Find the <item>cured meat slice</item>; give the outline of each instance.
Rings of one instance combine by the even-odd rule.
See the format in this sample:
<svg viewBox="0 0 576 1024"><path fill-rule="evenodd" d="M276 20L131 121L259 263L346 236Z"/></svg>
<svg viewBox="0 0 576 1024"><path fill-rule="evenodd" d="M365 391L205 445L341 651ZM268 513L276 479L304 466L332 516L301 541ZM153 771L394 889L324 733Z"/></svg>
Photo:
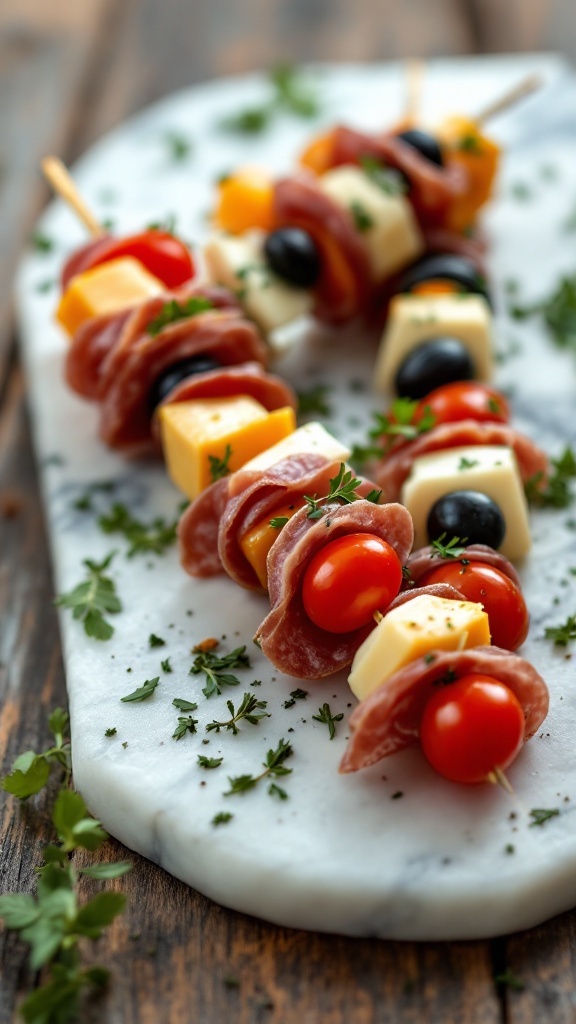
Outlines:
<svg viewBox="0 0 576 1024"><path fill-rule="evenodd" d="M315 316L326 323L339 323L351 319L360 313L368 299L373 282L368 253L350 215L320 190L314 177L303 172L297 176L277 182L274 191L274 217L279 227L286 226L299 227L311 235L320 251L322 268L320 277L314 288L316 299Z"/></svg>
<svg viewBox="0 0 576 1024"><path fill-rule="evenodd" d="M407 510L399 504L378 505L360 499L349 506L328 505L321 520L308 519L306 510L298 511L286 525L269 553L267 565L271 611L258 630L256 638L267 657L279 670L289 675L309 679L319 679L334 673L350 664L357 649L373 627L369 625L349 633L335 634L321 629L311 622L304 609L301 594L302 577L311 559L323 546L341 536L358 532L372 533L388 542L394 549L403 565L411 548L413 537L412 520Z"/></svg>
<svg viewBox="0 0 576 1024"><path fill-rule="evenodd" d="M387 608L387 612L392 610L397 607L406 603L412 599L421 596L427 595L448 600L467 600L461 592L449 583L436 583L410 589L405 589L400 592Z"/></svg>
<svg viewBox="0 0 576 1024"><path fill-rule="evenodd" d="M195 577L205 578L224 572L218 551L218 532L220 520L228 499L230 478L225 477L216 481L202 492L188 507L181 517L177 529L181 563L186 572Z"/></svg>
<svg viewBox="0 0 576 1024"><path fill-rule="evenodd" d="M521 589L521 583L518 573L510 561L501 553L486 545L480 544L475 544L464 547L462 554L455 558L446 559L441 556L437 549L430 545L423 547L412 552L407 561L403 590L413 589L427 573L448 563L457 562L463 559L484 563L493 567L506 575Z"/></svg>
<svg viewBox="0 0 576 1024"><path fill-rule="evenodd" d="M95 238L91 239L82 247L74 251L64 264L61 274L61 287L63 292L65 290L72 278L92 266L93 260L102 252L108 249L113 236L108 233L104 233Z"/></svg>
<svg viewBox="0 0 576 1024"><path fill-rule="evenodd" d="M499 445L511 447L517 457L520 473L524 482L541 472L545 478L549 470L548 456L533 441L506 424L463 420L458 422L441 424L422 434L412 441L396 443L389 454L377 462L370 464L370 473L384 493L385 500L394 501L399 499L402 487L410 472L414 460L419 456L446 449L476 445Z"/></svg>
<svg viewBox="0 0 576 1024"><path fill-rule="evenodd" d="M475 672L487 675L509 687L518 699L525 716L525 741L533 736L548 713L549 696L546 684L535 668L519 656L494 646L482 646L455 652L433 651L405 666L393 675L355 709L349 722L351 737L340 766L340 772L352 772L368 766L418 741L420 722L426 703L442 683Z"/></svg>

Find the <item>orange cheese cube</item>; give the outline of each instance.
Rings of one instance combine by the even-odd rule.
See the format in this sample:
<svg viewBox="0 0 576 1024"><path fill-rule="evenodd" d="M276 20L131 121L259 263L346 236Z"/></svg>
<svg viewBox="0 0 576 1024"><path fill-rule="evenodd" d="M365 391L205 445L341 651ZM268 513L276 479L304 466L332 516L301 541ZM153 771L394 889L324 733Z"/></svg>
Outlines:
<svg viewBox="0 0 576 1024"><path fill-rule="evenodd" d="M496 143L482 133L478 125L472 120L463 117L455 116L448 119L440 126L438 133L444 152L447 166L462 167L467 177L467 187L461 195L455 196L448 211L447 226L457 231L463 231L472 226L478 211L490 197L499 163L500 149Z"/></svg>
<svg viewBox="0 0 576 1024"><path fill-rule="evenodd" d="M291 518L297 510L303 506L304 501L293 501L292 503L280 507L255 525L240 538L240 546L246 558L250 563L264 589L267 589L267 556L269 551L282 529L281 525L276 527L270 525L272 519Z"/></svg>
<svg viewBox="0 0 576 1024"><path fill-rule="evenodd" d="M242 171L222 180L219 185L217 203L214 215L214 222L221 230L240 235L251 228L259 228L267 232L273 230L275 223L273 207L273 185L271 179L260 171L248 170Z"/></svg>
<svg viewBox="0 0 576 1024"><path fill-rule="evenodd" d="M164 292L166 287L160 280L148 272L138 260L132 257L122 257L99 265L74 277L64 293L57 310L56 318L71 336L87 320L96 316L115 313L137 305Z"/></svg>
<svg viewBox="0 0 576 1024"><path fill-rule="evenodd" d="M258 402L246 395L224 398L200 399L166 405L160 408L159 417L162 445L168 473L174 484L192 500L215 479L240 469L245 463L295 430L296 423L294 410L289 406L269 412Z"/></svg>

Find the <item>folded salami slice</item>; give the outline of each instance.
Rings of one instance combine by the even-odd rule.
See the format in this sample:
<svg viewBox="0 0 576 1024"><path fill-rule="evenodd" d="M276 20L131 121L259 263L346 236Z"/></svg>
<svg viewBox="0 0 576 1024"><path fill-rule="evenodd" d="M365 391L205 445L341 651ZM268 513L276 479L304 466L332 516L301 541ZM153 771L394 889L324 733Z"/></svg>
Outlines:
<svg viewBox="0 0 576 1024"><path fill-rule="evenodd" d="M541 472L545 477L550 469L547 455L532 441L507 424L463 420L459 422L440 424L413 440L395 444L391 452L376 463L370 463L370 474L384 493L387 501L398 501L403 484L409 475L413 462L417 457L445 449L477 445L499 445L511 447L517 457L520 473L524 482Z"/></svg>
<svg viewBox="0 0 576 1024"><path fill-rule="evenodd" d="M406 603L414 598L426 595L440 598L448 600L466 600L463 594L451 584L443 582L402 590L390 604L386 611L391 611L395 608Z"/></svg>
<svg viewBox="0 0 576 1024"><path fill-rule="evenodd" d="M218 551L218 530L221 517L228 500L230 481L228 476L216 481L203 491L188 507L180 519L177 530L181 563L186 572L195 577L206 578L224 572Z"/></svg>
<svg viewBox="0 0 576 1024"><path fill-rule="evenodd" d="M314 288L316 298L315 315L319 320L329 323L340 323L357 316L363 309L368 299L372 283L371 269L367 250L351 216L320 190L314 177L301 172L298 176L276 182L274 193L274 215L278 226L300 227L311 235L320 251L322 268L320 278Z"/></svg>
<svg viewBox="0 0 576 1024"><path fill-rule="evenodd" d="M420 579L433 570L448 562L457 562L463 559L479 562L493 567L509 577L517 586L521 587L519 575L510 561L501 553L486 545L480 544L464 546L462 553L456 558L444 559L437 549L429 545L411 552L405 567L406 571L403 583L403 590L408 590L416 587Z"/></svg>
<svg viewBox="0 0 576 1024"><path fill-rule="evenodd" d="M309 519L306 510L298 511L284 527L269 553L267 565L271 611L258 630L256 639L271 662L283 673L305 679L319 679L334 673L350 664L357 649L372 629L371 625L346 633L334 634L317 627L306 614L301 597L301 584L304 573L312 557L325 545L338 537L357 532L372 533L392 546L403 565L408 555L413 541L413 528L410 513L400 504L377 505L365 500L359 500L350 505L328 505L322 519Z"/></svg>
<svg viewBox="0 0 576 1024"><path fill-rule="evenodd" d="M93 260L103 252L107 250L112 239L112 235L108 233L100 234L95 238L91 238L84 246L74 251L64 264L61 274L61 286L63 292L74 276L75 276L90 268L93 264Z"/></svg>
<svg viewBox="0 0 576 1024"><path fill-rule="evenodd" d="M482 646L457 652L433 651L401 668L367 698L356 707L349 722L351 737L340 766L340 772L352 772L368 766L418 741L420 723L426 703L442 683L475 672L489 676L509 687L518 699L525 716L525 741L533 736L548 713L549 696L546 684L535 668L519 656L494 646Z"/></svg>

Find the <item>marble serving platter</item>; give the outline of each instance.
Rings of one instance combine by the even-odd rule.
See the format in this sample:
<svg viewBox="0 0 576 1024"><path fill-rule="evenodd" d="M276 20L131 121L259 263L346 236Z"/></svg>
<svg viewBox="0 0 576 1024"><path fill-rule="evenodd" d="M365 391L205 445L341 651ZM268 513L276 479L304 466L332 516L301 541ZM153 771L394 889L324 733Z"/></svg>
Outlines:
<svg viewBox="0 0 576 1024"><path fill-rule="evenodd" d="M37 451L50 530L57 592L69 591L84 576L83 558L99 560L115 549L110 569L123 604L111 641L90 640L66 610L60 614L71 715L75 785L112 835L219 903L286 926L399 939L483 938L528 927L576 904L576 697L571 652L543 640L545 626L558 624L576 609L576 544L570 510L533 514L534 549L521 571L533 624L523 652L547 679L551 693L550 717L508 772L515 796L496 786L457 787L435 776L416 747L356 775L338 775L354 701L343 674L317 684L290 679L277 674L250 640L267 610L266 599L242 591L226 578L198 583L183 574L174 546L166 555L129 556L125 540L102 533L97 516L119 500L140 519L173 518L181 499L158 464L129 462L105 450L96 438L96 410L67 390L61 378L65 341L53 320L59 269L65 256L85 239L82 230L60 202L49 206L37 228L55 244L50 252L29 252L18 275L17 298ZM515 300L529 303L549 294L561 274L575 271L574 216L576 197L576 79L558 58L542 55L431 62L427 71L422 116L429 124L455 109L474 113L532 70L540 70L546 83L540 92L494 122L493 131L507 149L497 197L485 217L497 310L498 385L509 390L516 424L554 455L576 436L573 412L576 372L571 354L555 349L538 319L518 323L506 314L512 288ZM266 98L269 89L263 76L212 82L169 97L102 139L73 169L79 185L100 218L111 218L119 235L174 214L180 234L198 244L205 237L214 181L225 171L246 163L285 173L312 132L337 119L370 129L392 122L402 114L405 69L400 65L312 67L309 74L325 101L316 123L281 115L262 136L244 137L222 130L221 119ZM324 383L332 413L324 422L342 440L361 441L379 400L370 388L375 340L310 327L276 369L301 390ZM242 685L206 700L201 676L190 675L193 645L209 636L220 638L222 652L247 643L252 667L238 672ZM293 746L283 800L268 793L268 779L244 795L226 795L230 776L259 773L267 752L283 739ZM226 699L238 704L245 691L267 702L268 716L257 727L244 723L239 734L205 732L207 722L227 719ZM198 703L198 732L175 742L176 696ZM143 703L121 703L120 698L156 675L161 679L152 697ZM326 726L313 718L324 701L344 717L332 742ZM531 809L558 809L559 814L534 827ZM210 772L198 766L198 754L224 760ZM285 703L298 685L309 694L286 709ZM164 647L150 647L151 633L165 640ZM233 815L225 824L212 824L222 811Z"/></svg>

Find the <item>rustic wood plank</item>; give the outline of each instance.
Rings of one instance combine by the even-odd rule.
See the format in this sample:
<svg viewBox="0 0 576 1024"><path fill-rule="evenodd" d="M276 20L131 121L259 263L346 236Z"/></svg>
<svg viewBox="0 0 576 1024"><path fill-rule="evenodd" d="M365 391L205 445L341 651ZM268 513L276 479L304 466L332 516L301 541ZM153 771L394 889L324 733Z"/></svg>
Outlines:
<svg viewBox="0 0 576 1024"><path fill-rule="evenodd" d="M507 967L511 974L511 982L506 989L506 1024L523 1024L528 1021L552 1021L556 1024L573 1024L575 1016L576 961L576 912L563 915L540 927L510 938L507 944Z"/></svg>
<svg viewBox="0 0 576 1024"><path fill-rule="evenodd" d="M543 50L558 51L573 60L576 55L576 22L572 0L530 0L529 4L520 0L509 0L504 4L496 0L469 0L471 18L478 44L479 52L488 51L495 52L538 51Z"/></svg>

